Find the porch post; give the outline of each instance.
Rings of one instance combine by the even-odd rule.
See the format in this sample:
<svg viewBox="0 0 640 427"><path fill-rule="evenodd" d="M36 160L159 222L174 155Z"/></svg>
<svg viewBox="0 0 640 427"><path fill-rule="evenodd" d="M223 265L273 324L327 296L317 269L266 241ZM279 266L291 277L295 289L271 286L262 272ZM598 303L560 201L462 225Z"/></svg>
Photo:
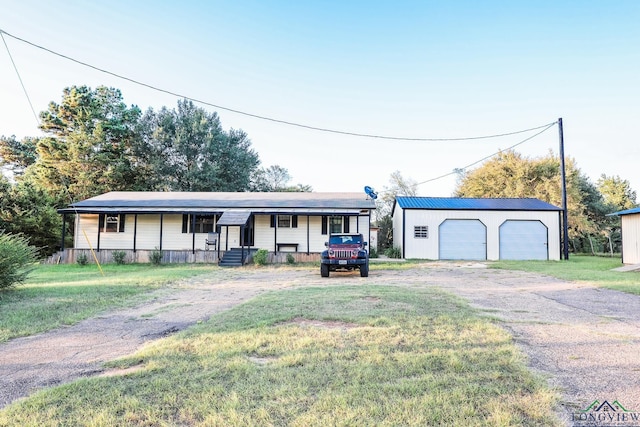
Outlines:
<svg viewBox="0 0 640 427"><path fill-rule="evenodd" d="M65 246L66 228L66 221L67 217L66 213L63 213L62 230L61 248L61 252L65 250Z"/></svg>
<svg viewBox="0 0 640 427"><path fill-rule="evenodd" d="M221 244L220 246L221 232L221 226L217 225L217 220L216 222L216 230L218 234L217 242L217 257L218 263L220 260L220 250Z"/></svg>
<svg viewBox="0 0 640 427"><path fill-rule="evenodd" d="M245 227L243 224L240 228L240 232L241 248L241 263L244 264L244 246L245 248L244 233Z"/></svg>
<svg viewBox="0 0 640 427"><path fill-rule="evenodd" d="M137 230L137 224L138 214L135 214L134 217L134 226L133 245L133 250L134 254L136 252Z"/></svg>
<svg viewBox="0 0 640 427"><path fill-rule="evenodd" d="M310 215L307 215L307 255L311 254L310 253Z"/></svg>
<svg viewBox="0 0 640 427"><path fill-rule="evenodd" d="M195 237L196 231L195 229L196 213L192 214L192 253L195 254Z"/></svg>
<svg viewBox="0 0 640 427"><path fill-rule="evenodd" d="M159 250L162 251L163 235L163 214L160 214L160 235Z"/></svg>
<svg viewBox="0 0 640 427"><path fill-rule="evenodd" d="M100 252L100 240L101 234L100 219L100 215L102 215L103 214L98 214L98 226L97 243L97 247L96 251L99 252ZM106 220L106 215L105 217L105 222Z"/></svg>

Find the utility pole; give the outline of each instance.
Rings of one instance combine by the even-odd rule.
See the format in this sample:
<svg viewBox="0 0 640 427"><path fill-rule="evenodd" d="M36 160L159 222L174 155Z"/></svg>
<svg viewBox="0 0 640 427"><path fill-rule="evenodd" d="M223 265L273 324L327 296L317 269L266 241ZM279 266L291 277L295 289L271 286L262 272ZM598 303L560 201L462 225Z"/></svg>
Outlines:
<svg viewBox="0 0 640 427"><path fill-rule="evenodd" d="M558 118L559 131L560 161L561 165L562 195L562 213L563 221L562 219L563 233L563 252L564 260L569 260L568 231L568 215L567 198L566 183L565 160L564 149L563 126L562 118Z"/></svg>

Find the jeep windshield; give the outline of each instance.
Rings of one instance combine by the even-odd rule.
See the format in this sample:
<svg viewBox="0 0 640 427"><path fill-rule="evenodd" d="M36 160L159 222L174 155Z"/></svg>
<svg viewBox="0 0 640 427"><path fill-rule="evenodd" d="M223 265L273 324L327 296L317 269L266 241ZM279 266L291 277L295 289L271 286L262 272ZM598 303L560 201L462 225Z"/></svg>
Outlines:
<svg viewBox="0 0 640 427"><path fill-rule="evenodd" d="M331 236L329 242L330 245L352 244L356 244L360 245L362 242L362 240L360 236L355 236L347 235L345 236Z"/></svg>

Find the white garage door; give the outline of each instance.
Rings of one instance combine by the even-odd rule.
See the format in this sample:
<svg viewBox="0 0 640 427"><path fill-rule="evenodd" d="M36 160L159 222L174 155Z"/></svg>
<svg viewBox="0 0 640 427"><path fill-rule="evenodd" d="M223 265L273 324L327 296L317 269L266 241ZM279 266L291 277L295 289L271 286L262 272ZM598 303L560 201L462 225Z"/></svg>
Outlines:
<svg viewBox="0 0 640 427"><path fill-rule="evenodd" d="M499 235L500 241L500 259L509 260L548 260L548 232L547 228L542 222L535 220L506 220L500 227Z"/></svg>
<svg viewBox="0 0 640 427"><path fill-rule="evenodd" d="M486 237L486 226L479 220L467 220L447 219L439 227L439 258L446 260L486 260L487 256Z"/></svg>

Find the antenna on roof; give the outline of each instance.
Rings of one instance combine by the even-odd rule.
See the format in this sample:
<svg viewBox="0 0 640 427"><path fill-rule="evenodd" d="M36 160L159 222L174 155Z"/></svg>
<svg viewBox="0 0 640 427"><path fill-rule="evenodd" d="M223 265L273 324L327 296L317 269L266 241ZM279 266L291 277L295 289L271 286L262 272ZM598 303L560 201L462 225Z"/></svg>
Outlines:
<svg viewBox="0 0 640 427"><path fill-rule="evenodd" d="M374 200L377 199L377 194L374 190L374 189L368 186L366 186L365 185L364 190L368 197L369 197Z"/></svg>

